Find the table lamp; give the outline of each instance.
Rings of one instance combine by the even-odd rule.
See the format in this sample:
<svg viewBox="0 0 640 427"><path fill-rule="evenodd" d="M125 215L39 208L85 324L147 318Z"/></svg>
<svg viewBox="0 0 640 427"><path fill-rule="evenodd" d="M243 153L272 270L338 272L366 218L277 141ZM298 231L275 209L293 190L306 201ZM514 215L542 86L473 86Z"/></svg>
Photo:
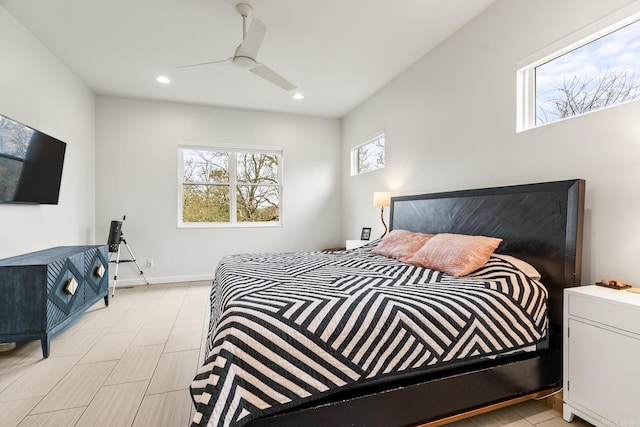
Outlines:
<svg viewBox="0 0 640 427"><path fill-rule="evenodd" d="M388 230L384 220L384 207L390 207L390 201L391 197L390 192L374 192L373 199L373 207L380 207L381 216L381 220L384 228L384 231L381 238L385 236Z"/></svg>

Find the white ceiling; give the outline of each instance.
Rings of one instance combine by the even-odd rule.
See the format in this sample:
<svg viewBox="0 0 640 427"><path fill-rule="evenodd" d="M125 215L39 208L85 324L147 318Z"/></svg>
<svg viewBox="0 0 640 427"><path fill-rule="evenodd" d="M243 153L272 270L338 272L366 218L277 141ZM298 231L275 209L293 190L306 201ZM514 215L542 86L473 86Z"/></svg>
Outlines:
<svg viewBox="0 0 640 427"><path fill-rule="evenodd" d="M242 39L242 21L234 7L238 0L0 0L1 4L54 54L81 78L95 93L334 117L342 117L486 8L493 0L246 0L254 9L254 14L266 24L267 32L257 59L294 83L306 97L301 101L293 100L290 93L246 71L227 64L194 71L176 71L176 66L228 58ZM171 78L171 84L162 85L154 80L161 73Z"/></svg>

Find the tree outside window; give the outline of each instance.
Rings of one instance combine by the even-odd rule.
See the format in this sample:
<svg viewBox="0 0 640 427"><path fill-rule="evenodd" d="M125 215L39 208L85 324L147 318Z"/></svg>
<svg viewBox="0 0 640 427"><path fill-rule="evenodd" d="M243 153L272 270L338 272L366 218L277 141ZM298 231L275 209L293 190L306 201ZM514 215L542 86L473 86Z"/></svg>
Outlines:
<svg viewBox="0 0 640 427"><path fill-rule="evenodd" d="M281 152L264 152L219 150L199 148L181 148L182 157L181 208L181 224L225 223L229 224L248 223L280 223L280 196L281 192L280 181Z"/></svg>
<svg viewBox="0 0 640 427"><path fill-rule="evenodd" d="M640 98L640 21L636 21L603 36L567 53L555 57L535 67L535 126L544 124Z"/></svg>
<svg viewBox="0 0 640 427"><path fill-rule="evenodd" d="M352 176L368 172L382 168L385 166L385 136L382 134L363 143L353 148L351 154L352 160L351 164Z"/></svg>
<svg viewBox="0 0 640 427"><path fill-rule="evenodd" d="M236 216L238 222L265 222L278 221L280 212L278 176L278 162L279 158L278 154L256 153L239 153L237 159L237 203Z"/></svg>

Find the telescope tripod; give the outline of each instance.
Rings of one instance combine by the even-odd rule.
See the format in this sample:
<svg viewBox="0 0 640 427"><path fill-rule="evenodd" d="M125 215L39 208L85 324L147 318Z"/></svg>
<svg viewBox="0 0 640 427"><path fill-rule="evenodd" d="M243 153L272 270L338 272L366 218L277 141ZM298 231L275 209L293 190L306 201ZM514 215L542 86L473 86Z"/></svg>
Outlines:
<svg viewBox="0 0 640 427"><path fill-rule="evenodd" d="M118 267L120 263L134 262L140 274L145 281L146 285L150 284L146 278L131 249L122 235L120 235L117 245L116 257L115 260L108 259L115 264L114 283L112 293L112 297L114 297L117 284ZM123 244L129 253L130 259L121 260L120 257L121 248ZM114 245L109 246L110 251L109 256L111 257L112 250Z"/></svg>

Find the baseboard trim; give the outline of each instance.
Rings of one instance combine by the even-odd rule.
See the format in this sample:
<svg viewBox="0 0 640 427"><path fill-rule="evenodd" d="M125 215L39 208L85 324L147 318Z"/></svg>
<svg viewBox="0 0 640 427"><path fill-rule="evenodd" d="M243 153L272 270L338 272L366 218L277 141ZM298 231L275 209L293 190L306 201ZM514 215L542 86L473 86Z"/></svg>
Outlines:
<svg viewBox="0 0 640 427"><path fill-rule="evenodd" d="M146 274L145 275L150 284L177 283L181 282L204 281L209 281L213 280L212 275L203 274L197 275L167 276L153 277ZM141 276L136 278L120 279L117 280L117 287L146 285ZM113 287L114 282L112 278L109 281L109 286Z"/></svg>

